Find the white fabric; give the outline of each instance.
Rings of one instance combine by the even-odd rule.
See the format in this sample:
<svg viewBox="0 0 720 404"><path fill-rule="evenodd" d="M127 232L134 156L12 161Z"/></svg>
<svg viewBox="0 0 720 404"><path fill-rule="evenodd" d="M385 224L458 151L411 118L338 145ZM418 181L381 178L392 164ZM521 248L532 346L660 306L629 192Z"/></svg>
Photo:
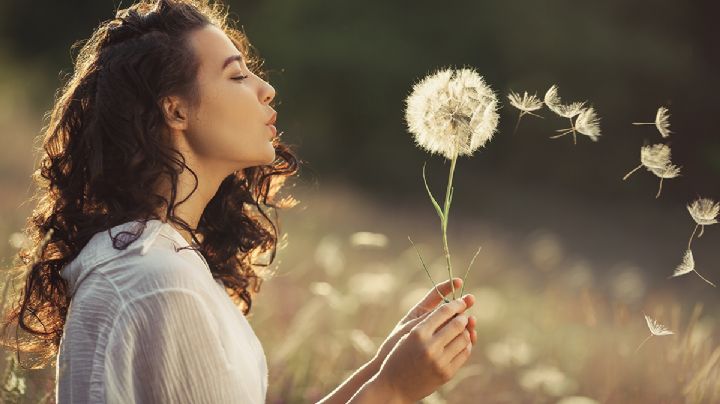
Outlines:
<svg viewBox="0 0 720 404"><path fill-rule="evenodd" d="M200 252L188 249L175 250L190 245L170 224L150 219L139 238L123 250L115 249L106 230L95 234L78 256L62 270L61 276L68 281L72 298L56 364L56 399L58 403L264 403L267 389L267 362L262 346L242 312L231 300L219 281L213 279L205 261ZM132 221L111 228L113 237L125 229L136 233L143 223Z"/></svg>

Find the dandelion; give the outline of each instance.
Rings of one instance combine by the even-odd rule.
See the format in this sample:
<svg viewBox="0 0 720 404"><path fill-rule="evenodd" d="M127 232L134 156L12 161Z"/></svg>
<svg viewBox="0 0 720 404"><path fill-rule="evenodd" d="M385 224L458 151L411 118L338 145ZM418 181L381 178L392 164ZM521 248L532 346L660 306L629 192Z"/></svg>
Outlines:
<svg viewBox="0 0 720 404"><path fill-rule="evenodd" d="M408 130L412 134L417 145L433 154L440 154L451 161L444 204L442 209L430 191L425 174L425 166L423 166L423 178L427 193L441 221L444 253L446 258L449 277L453 279L447 236L448 217L454 189L452 185L457 158L464 155L470 156L493 137L499 121L497 110L498 100L494 92L474 69L464 68L459 70L445 69L428 76L416 84L406 101L407 107L405 113ZM451 283L453 298L455 298L454 284Z"/></svg>
<svg viewBox="0 0 720 404"><path fill-rule="evenodd" d="M465 68L460 70L445 69L430 75L414 85L412 92L406 101L407 108L405 116L408 129L414 136L417 145L433 154L439 154L450 160L460 155L470 155L492 138L500 118L496 110L498 102L496 95L475 70Z"/></svg>
<svg viewBox="0 0 720 404"><path fill-rule="evenodd" d="M684 275L691 272L695 272L698 276L706 282L716 288L716 285L704 277L696 271L695 267L695 263L692 251L689 248L685 253L682 262L676 268L670 278L679 276Z"/></svg>
<svg viewBox="0 0 720 404"><path fill-rule="evenodd" d="M581 113L586 102L576 102L569 104L563 104L558 92L558 85L552 85L550 89L546 93L543 100L550 110L554 112L558 115L570 119L571 127L568 133L572 133L574 142L576 145L576 129L572 119L574 117ZM559 135L551 137L556 138L563 135Z"/></svg>
<svg viewBox="0 0 720 404"><path fill-rule="evenodd" d="M659 188L655 198L657 198L661 195L663 180L667 178L674 178L678 176L680 172L680 167L673 165L670 160L671 155L671 151L670 147L664 144L655 144L641 147L641 164L629 172L623 178L624 182L627 178L643 166L658 177L660 178Z"/></svg>
<svg viewBox="0 0 720 404"><path fill-rule="evenodd" d="M689 240L688 249L690 249L693 238L699 226L701 230L698 236L699 239L703 235L705 226L718 223L717 218L719 212L720 214L720 203L714 202L713 200L706 198L699 198L686 207L696 224Z"/></svg>
<svg viewBox="0 0 720 404"><path fill-rule="evenodd" d="M517 131L521 118L527 114L541 118L543 117L532 112L542 108L544 103L535 95L528 95L526 90L521 98L518 93L511 91L508 97L512 106L520 110L513 134Z"/></svg>
<svg viewBox="0 0 720 404"><path fill-rule="evenodd" d="M666 107L660 106L657 111L655 122L633 122L633 125L655 125L658 130L663 138L669 137L672 133L669 128L670 127L669 120L669 112Z"/></svg>
<svg viewBox="0 0 720 404"><path fill-rule="evenodd" d="M596 142L601 134L599 123L599 119L593 107L583 108L573 124L571 119L572 128L558 130L561 134L550 137L552 138L556 138L575 132L585 135L591 138L591 140Z"/></svg>
<svg viewBox="0 0 720 404"><path fill-rule="evenodd" d="M675 333L669 330L663 325L658 322L647 315L644 315L648 327L651 333L635 350L636 354L639 350L645 343L648 340L653 336L660 336L671 335Z"/></svg>

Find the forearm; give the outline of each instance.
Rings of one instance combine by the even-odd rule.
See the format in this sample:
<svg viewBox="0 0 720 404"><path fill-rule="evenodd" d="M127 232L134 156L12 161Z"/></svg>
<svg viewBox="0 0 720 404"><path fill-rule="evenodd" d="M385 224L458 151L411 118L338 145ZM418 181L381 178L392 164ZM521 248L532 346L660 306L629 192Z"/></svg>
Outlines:
<svg viewBox="0 0 720 404"><path fill-rule="evenodd" d="M350 404L410 404L410 401L401 397L390 388L383 380L379 379L379 375L375 374L371 379L367 381L347 403Z"/></svg>
<svg viewBox="0 0 720 404"><path fill-rule="evenodd" d="M368 383L378 371L380 366L375 358L374 359L366 363L357 370L346 380L332 392L322 399L318 404L344 404L349 402L353 396L360 391L362 387ZM360 403L364 401L352 401Z"/></svg>

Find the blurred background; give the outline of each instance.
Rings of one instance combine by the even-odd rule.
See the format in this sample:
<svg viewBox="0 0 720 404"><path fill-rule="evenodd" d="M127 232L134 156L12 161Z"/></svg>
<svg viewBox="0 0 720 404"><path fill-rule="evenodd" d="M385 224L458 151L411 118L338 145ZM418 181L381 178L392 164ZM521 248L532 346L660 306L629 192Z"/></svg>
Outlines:
<svg viewBox="0 0 720 404"><path fill-rule="evenodd" d="M249 319L264 346L270 370L269 404L318 401L371 356L402 315L432 287L407 239L409 234L418 245L436 282L446 278L439 223L422 185L422 165L427 161L428 181L438 199L443 198L449 163L417 148L404 124L404 101L416 81L441 67L475 67L503 100L497 136L480 152L458 159L448 233L456 276L462 276L477 246L483 247L465 283L478 300L470 313L478 318L479 343L459 375L424 402L429 403L637 403L716 402L720 399L719 292L694 274L668 279L681 260L694 224L685 206L699 196L720 199L720 137L717 130L720 53L716 6L708 1L457 1L445 4L434 1L227 1L231 11L261 55L277 93L278 129L306 163L288 191L301 203L280 215L286 244L275 261L276 275L264 283ZM72 43L88 37L100 21L112 18L115 10L132 4L128 1L75 0L71 2L0 0L0 241L1 263L8 267L20 242L19 232L33 207L27 201L34 191L30 176L37 162L43 118L64 75L72 73ZM544 108L538 112L544 119L525 116L513 135L518 113L507 101L509 91L536 93L541 98L552 84L558 84L563 101L589 101L601 118L602 135L596 144L582 135L575 146L570 136L548 139L569 123ZM52 402L54 369L20 370L8 352L2 370L3 401ZM683 168L680 177L664 181L662 196L655 199L659 179L642 169L623 182L622 177L639 163L640 146L661 142L671 145L673 162ZM692 242L697 270L712 282L720 283L720 227L708 226L703 237ZM663 140L653 126L633 126L631 122L652 122L659 106L669 107L672 136ZM639 352L633 352L650 333L643 315L648 314L677 333L648 340Z"/></svg>

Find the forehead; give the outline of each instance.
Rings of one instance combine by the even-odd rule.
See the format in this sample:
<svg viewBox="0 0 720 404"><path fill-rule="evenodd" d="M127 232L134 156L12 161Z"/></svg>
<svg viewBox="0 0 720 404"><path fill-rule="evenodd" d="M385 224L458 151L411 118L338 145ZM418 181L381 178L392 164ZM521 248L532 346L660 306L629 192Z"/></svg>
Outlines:
<svg viewBox="0 0 720 404"><path fill-rule="evenodd" d="M223 63L229 56L241 54L240 53L228 36L220 29L213 25L209 25L201 29L197 30L190 35L189 41L200 63L199 70L204 74L218 74L222 73L223 67ZM239 63L233 61L230 65Z"/></svg>

